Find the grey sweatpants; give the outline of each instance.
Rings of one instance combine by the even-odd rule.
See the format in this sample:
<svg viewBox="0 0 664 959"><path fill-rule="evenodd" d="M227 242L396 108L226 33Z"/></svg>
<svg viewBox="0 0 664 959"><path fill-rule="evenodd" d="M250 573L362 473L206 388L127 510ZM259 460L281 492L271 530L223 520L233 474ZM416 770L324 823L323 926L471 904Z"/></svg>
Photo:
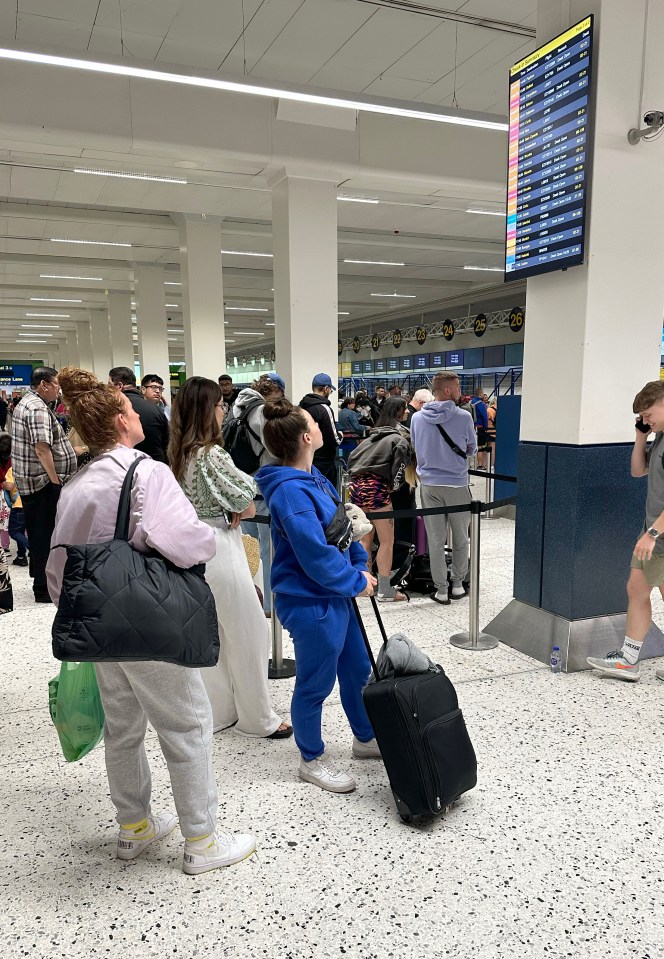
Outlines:
<svg viewBox="0 0 664 959"><path fill-rule="evenodd" d="M439 590L445 589L447 582L447 568L445 558L445 550L448 522L452 536L452 560L451 577L453 583L460 583L466 579L468 573L469 557L469 531L470 511L441 515L432 515L424 517L429 549L432 578ZM471 495L468 487L433 486L421 485L422 508L465 505L471 503Z"/></svg>
<svg viewBox="0 0 664 959"><path fill-rule="evenodd" d="M210 704L199 670L162 662L138 662L134 663L96 663L95 668L105 716L104 740L106 766L112 800L117 810L117 821L121 824L138 823L150 813L151 775L144 744L148 720L156 731L168 768L181 831L185 838L199 838L216 830L217 788L212 763L212 716Z"/></svg>

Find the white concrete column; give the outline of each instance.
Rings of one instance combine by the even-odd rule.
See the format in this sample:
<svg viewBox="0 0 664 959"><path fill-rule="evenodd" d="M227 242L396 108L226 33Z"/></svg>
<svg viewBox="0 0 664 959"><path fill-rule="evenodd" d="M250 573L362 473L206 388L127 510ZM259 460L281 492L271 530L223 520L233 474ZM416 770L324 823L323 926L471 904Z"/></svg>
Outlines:
<svg viewBox="0 0 664 959"><path fill-rule="evenodd" d="M80 367L80 359L77 336L76 330L67 331L66 341L69 366Z"/></svg>
<svg viewBox="0 0 664 959"><path fill-rule="evenodd" d="M67 342L65 338L60 338L57 342L57 346L56 363L55 368L59 370L69 365L69 355L67 347Z"/></svg>
<svg viewBox="0 0 664 959"><path fill-rule="evenodd" d="M327 372L335 383L337 379L338 299L337 256L337 215L336 186L334 182L285 176L273 185L273 229L276 368L286 381L288 396L296 403L311 390L312 377L319 372ZM251 348L260 352L261 342L257 337Z"/></svg>
<svg viewBox="0 0 664 959"><path fill-rule="evenodd" d="M109 292L107 296L109 323L109 332L112 356L112 366L126 366L133 370L134 362L134 350L131 311L131 295L127 292L122 291L118 292Z"/></svg>
<svg viewBox="0 0 664 959"><path fill-rule="evenodd" d="M179 223L180 238L182 297L185 355L187 376L197 375L216 380L226 369L220 220L182 218Z"/></svg>
<svg viewBox="0 0 664 959"><path fill-rule="evenodd" d="M595 16L594 84L596 95L591 189L585 265L528 279L527 284L521 441L587 444L631 441L633 434L632 399L647 380L658 379L664 293L664 206L661 183L664 160L664 138L631 146L626 138L629 128L643 126L643 112L659 108L652 79L653 71L661 71L656 38L664 42L664 5L650 4L649 21L646 26L647 0L575 0L561 5L560 0L540 0L538 11L538 42L544 42L592 12ZM654 94L647 101L640 98L645 35L649 38L643 70L645 85ZM607 395L610 399L611 415L607 415Z"/></svg>
<svg viewBox="0 0 664 959"><path fill-rule="evenodd" d="M141 376L148 374L157 374L163 378L165 386L164 396L167 404L170 400L170 377L163 267L139 265L135 268L136 290L136 308L138 320L138 334L139 360L141 368Z"/></svg>
<svg viewBox="0 0 664 959"><path fill-rule="evenodd" d="M107 382L109 371L113 365L109 334L109 326L107 309L88 311L90 331L94 363L94 373L100 381Z"/></svg>
<svg viewBox="0 0 664 959"><path fill-rule="evenodd" d="M82 369L94 371L94 364L92 342L89 322L78 322L76 331L80 365Z"/></svg>

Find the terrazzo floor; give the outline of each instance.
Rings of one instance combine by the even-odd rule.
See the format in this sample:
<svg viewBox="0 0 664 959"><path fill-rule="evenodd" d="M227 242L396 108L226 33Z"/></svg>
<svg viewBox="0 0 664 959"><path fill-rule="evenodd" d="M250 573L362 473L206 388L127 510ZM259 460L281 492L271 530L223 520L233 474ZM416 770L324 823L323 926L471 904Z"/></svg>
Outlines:
<svg viewBox="0 0 664 959"><path fill-rule="evenodd" d="M194 878L181 873L181 840L177 831L131 864L114 859L116 829L105 778L102 745L77 765L64 763L48 714L47 680L58 671L50 653L51 607L32 604L27 571L12 568L16 611L0 619L3 677L0 688L1 932L1 959L17 957L217 957L299 959L314 957L513 957L651 959L664 956L664 835L661 730L664 723L664 684L655 681L655 661L645 663L640 684L622 684L584 672L554 678L545 667L505 647L474 653L449 646L448 635L467 627L468 600L442 608L424 599L384 609L388 632L401 628L444 667L454 682L479 759L478 785L441 819L415 828L400 823L381 763L350 758L351 736L335 691L324 712L325 733L331 752L358 778L359 790L347 796L331 795L299 781L294 742L248 741L227 730L215 737L214 756L221 792L220 822L228 828L255 832L259 854L241 865ZM510 600L514 526L508 519L483 520L481 626ZM172 808L165 767L153 732L147 744L154 777L154 809ZM292 679L270 683L276 709L287 716ZM657 601L657 621L664 627L664 605Z"/></svg>

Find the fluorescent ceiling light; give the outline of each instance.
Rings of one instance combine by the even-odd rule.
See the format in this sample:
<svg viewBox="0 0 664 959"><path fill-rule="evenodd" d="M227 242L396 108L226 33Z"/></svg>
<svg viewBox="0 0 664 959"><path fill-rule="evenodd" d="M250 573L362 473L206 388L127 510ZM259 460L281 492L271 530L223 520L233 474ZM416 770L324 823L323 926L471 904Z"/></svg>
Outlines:
<svg viewBox="0 0 664 959"><path fill-rule="evenodd" d="M270 312L267 308L240 307L225 307L225 311L234 311L257 312Z"/></svg>
<svg viewBox="0 0 664 959"><path fill-rule="evenodd" d="M32 324L21 324L21 328L38 329L60 329L60 325Z"/></svg>
<svg viewBox="0 0 664 959"><path fill-rule="evenodd" d="M258 257L273 258L273 253L265 253L244 251L230 250L223 250L222 248L221 253L227 255L238 255L245 256Z"/></svg>
<svg viewBox="0 0 664 959"><path fill-rule="evenodd" d="M467 213L483 215L489 215L505 217L507 213L500 211L494 211L470 208L466 210Z"/></svg>
<svg viewBox="0 0 664 959"><path fill-rule="evenodd" d="M18 336L21 337L27 337L31 338L35 335L31 333L19 333ZM40 337L51 337L55 334L49 333L39 333L41 334L36 334Z"/></svg>
<svg viewBox="0 0 664 959"><path fill-rule="evenodd" d="M164 281L164 285L182 286L182 282L170 281Z"/></svg>
<svg viewBox="0 0 664 959"><path fill-rule="evenodd" d="M338 201L361 203L371 204L375 205L380 203L380 200L373 198L354 197L348 196L343 196L341 195L336 197Z"/></svg>
<svg viewBox="0 0 664 959"><path fill-rule="evenodd" d="M189 182L185 179L144 174L127 173L83 168L76 168L72 171L77 174L84 174L128 179L146 181L151 181L175 184L185 185Z"/></svg>
<svg viewBox="0 0 664 959"><path fill-rule="evenodd" d="M82 303L82 299L70 298L63 298L41 297L30 297L30 301L37 302L45 302L68 303Z"/></svg>
<svg viewBox="0 0 664 959"><path fill-rule="evenodd" d="M233 335L250 336L262 336L265 335L261 332L253 332L237 331L233 331Z"/></svg>
<svg viewBox="0 0 664 959"><path fill-rule="evenodd" d="M26 317L29 318L33 317L36 318L70 318L70 314L51 313L37 312L26 312Z"/></svg>
<svg viewBox="0 0 664 959"><path fill-rule="evenodd" d="M164 305L168 308L178 308L182 305L181 304L175 303L167 303Z"/></svg>
<svg viewBox="0 0 664 959"><path fill-rule="evenodd" d="M398 267L405 267L405 262L387 261L361 260L362 259L344 259L343 262L349 264L383 265Z"/></svg>
<svg viewBox="0 0 664 959"><path fill-rule="evenodd" d="M338 315L343 315L347 316L350 315L350 312L340 311L339 310Z"/></svg>
<svg viewBox="0 0 664 959"><path fill-rule="evenodd" d="M41 343L45 344L49 342L47 340L39 339L29 339L27 340L16 340L16 343L20 343L24 344L31 343Z"/></svg>
<svg viewBox="0 0 664 959"><path fill-rule="evenodd" d="M410 106L401 106L373 98L365 100L299 91L209 77L196 76L112 63L24 51L0 48L0 59L5 59L63 67L117 76L125 76L218 90L348 109L402 117L455 124L507 132L508 122L492 120L484 116L463 115L459 110L435 108L417 110Z"/></svg>
<svg viewBox="0 0 664 959"><path fill-rule="evenodd" d="M185 331L182 329L169 327L168 330L169 333L182 333Z"/></svg>
<svg viewBox="0 0 664 959"><path fill-rule="evenodd" d="M97 245L119 247L131 248L132 244L123 242L78 239L58 238L50 238L50 242L91 245Z"/></svg>
<svg viewBox="0 0 664 959"><path fill-rule="evenodd" d="M72 280L98 281L102 281L103 277L92 277L82 276L66 275L44 274L40 274L40 278L50 278Z"/></svg>
<svg viewBox="0 0 664 959"><path fill-rule="evenodd" d="M169 336L167 339L170 341L178 341L177 338L178 337L173 337Z"/></svg>
<svg viewBox="0 0 664 959"><path fill-rule="evenodd" d="M275 325L275 323L273 322L266 322L266 324L265 325L269 327L274 327Z"/></svg>
<svg viewBox="0 0 664 959"><path fill-rule="evenodd" d="M233 339L227 339L226 338L225 343L232 343L237 342Z"/></svg>
<svg viewBox="0 0 664 959"><path fill-rule="evenodd" d="M466 270L478 271L487 272L497 272L504 273L503 267L490 267L486 266L464 265L463 269Z"/></svg>
<svg viewBox="0 0 664 959"><path fill-rule="evenodd" d="M370 296L375 297L403 298L416 298L416 295L407 294L389 293L371 293Z"/></svg>

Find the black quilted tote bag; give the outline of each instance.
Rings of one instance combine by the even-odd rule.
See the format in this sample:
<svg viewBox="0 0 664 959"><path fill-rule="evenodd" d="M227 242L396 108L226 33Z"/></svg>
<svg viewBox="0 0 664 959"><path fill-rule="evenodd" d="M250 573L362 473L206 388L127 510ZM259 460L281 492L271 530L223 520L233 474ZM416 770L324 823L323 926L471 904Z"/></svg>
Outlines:
<svg viewBox="0 0 664 959"><path fill-rule="evenodd" d="M218 623L214 599L204 577L205 564L182 570L156 553L143 554L133 549L128 541L131 486L138 458L128 470L122 487L113 541L100 544L55 546L68 551L59 603L52 629L53 654L57 660L81 662L100 662L163 661L190 667L208 667L216 664L219 653Z"/></svg>

